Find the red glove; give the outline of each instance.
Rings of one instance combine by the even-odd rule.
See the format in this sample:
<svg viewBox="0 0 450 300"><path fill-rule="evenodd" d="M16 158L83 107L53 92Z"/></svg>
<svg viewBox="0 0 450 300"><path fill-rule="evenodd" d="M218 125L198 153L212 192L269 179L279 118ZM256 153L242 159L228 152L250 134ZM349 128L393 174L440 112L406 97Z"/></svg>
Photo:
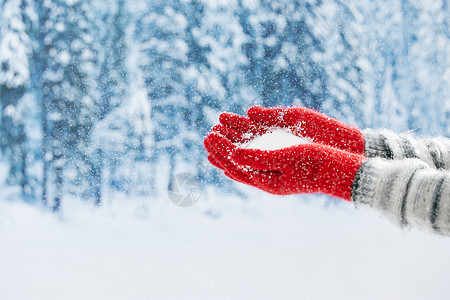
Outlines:
<svg viewBox="0 0 450 300"><path fill-rule="evenodd" d="M303 193L313 193L320 192L347 200L351 200L351 191L354 178L360 166L364 160L364 156L344 151L325 145L314 143L298 145L278 150L268 151L263 150L238 148L232 141L214 130L204 141L205 146L209 153L208 159L214 165L222 169L229 178L258 188L273 194L284 195ZM240 142L245 138L241 134L233 135L228 134ZM252 125L250 129L255 130L265 130Z"/></svg>
<svg viewBox="0 0 450 300"><path fill-rule="evenodd" d="M213 130L218 132L225 136L233 142L237 142L240 140L251 139L253 134L261 134L271 127L280 127L289 128L293 134L300 136L311 138L315 143L319 143L355 153L360 154L364 154L364 137L362 132L357 128L343 123L326 115L310 109L298 107L290 108L265 108L258 106L250 108L247 113L249 119L244 118L230 113L225 113L220 116L221 125L214 126Z"/></svg>

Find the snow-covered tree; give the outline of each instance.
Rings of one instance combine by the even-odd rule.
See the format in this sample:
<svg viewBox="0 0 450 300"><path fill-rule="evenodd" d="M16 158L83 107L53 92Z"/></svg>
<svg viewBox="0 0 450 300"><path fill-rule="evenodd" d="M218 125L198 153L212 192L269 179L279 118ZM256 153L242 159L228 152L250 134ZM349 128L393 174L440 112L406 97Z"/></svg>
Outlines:
<svg viewBox="0 0 450 300"><path fill-rule="evenodd" d="M29 193L29 179L27 175L28 159L28 152L26 127L27 111L28 107L26 101L30 98L23 97L30 86L30 71L29 60L32 48L30 38L28 33L29 29L27 23L28 16L26 12L28 3L21 0L6 0L0 3L0 101L1 105L0 118L0 146L2 151L6 156L10 165L8 184L18 184L21 188L23 195Z"/></svg>
<svg viewBox="0 0 450 300"><path fill-rule="evenodd" d="M450 64L450 40L449 27L450 17L447 0L440 0L431 2L402 0L400 4L402 15L401 23L402 51L398 59L400 63L398 76L394 88L399 98L409 99L410 107L408 114L408 127L422 133L438 135L449 134L448 119L450 106L441 104L449 102L450 88L448 83ZM428 116L425 123L423 116Z"/></svg>
<svg viewBox="0 0 450 300"><path fill-rule="evenodd" d="M240 16L245 32L249 37L249 41L244 46L248 59L252 62L249 71L251 73L250 84L257 87L261 95L263 104L267 106L286 105L303 105L319 109L326 94L325 82L323 76L323 71L319 65L314 62L312 55L315 51L320 51L320 44L307 23L306 18L310 11L311 4L307 1L271 2L262 1L258 4L254 1L245 1Z"/></svg>
<svg viewBox="0 0 450 300"><path fill-rule="evenodd" d="M104 187L106 194L110 191L137 194L145 194L154 190L154 171L150 168L156 166L150 162L153 148L152 123L150 119L151 113L151 107L144 90L136 92L124 101L121 106L114 110L96 124L92 132L91 147L90 153L100 160L92 172L93 192L98 205L101 201Z"/></svg>
<svg viewBox="0 0 450 300"><path fill-rule="evenodd" d="M197 42L205 50L206 61L201 64L201 73L203 77L195 76L194 71L187 72L186 76L190 75L194 78L198 78L195 86L197 91L209 96L208 100L201 103L203 107L208 107L216 110L220 109L237 113L244 113L246 108L257 98L257 94L252 87L247 84L246 71L250 63L242 49L247 39L239 20L234 12L240 8L234 3L223 3L219 1L208 1L200 25L192 30L193 37ZM210 127L211 123L206 125Z"/></svg>
<svg viewBox="0 0 450 300"><path fill-rule="evenodd" d="M148 4L146 12L137 20L135 30L135 39L138 43L138 47L143 55L140 64L140 68L143 75L148 98L151 103L151 117L154 121L154 130L155 148L152 155L158 156L167 154L167 158L161 158L170 165L169 174L173 174L177 161L181 159L180 155L184 152L188 136L184 120L188 117L189 107L185 97L185 88L183 82L183 73L188 63L189 46L187 42L186 31L189 21L184 14L186 10L186 4L178 1L156 1ZM158 158L152 158L154 162Z"/></svg>
<svg viewBox="0 0 450 300"><path fill-rule="evenodd" d="M125 33L127 29L129 19L124 0L108 1L108 6L102 16L100 26L98 29L102 42L98 44L100 71L98 77L98 87L100 94L100 100L98 104L100 110L99 115L100 119L104 118L108 113L119 106L128 93L128 72L126 66L128 50L127 47Z"/></svg>
<svg viewBox="0 0 450 300"><path fill-rule="evenodd" d="M109 1L93 1L93 11L96 17L93 21L95 25L93 30L98 38L93 41L92 46L96 54L95 61L96 76L95 91L93 97L95 114L93 135L90 140L85 154L88 165L88 172L85 177L88 184L83 190L83 195L95 198L95 202L98 206L103 198L103 185L111 187L111 177L115 172L115 166L120 163L115 151L109 151L108 143L102 143L98 142L103 133L101 129L107 130L108 128L105 124L112 118L108 116L112 113L117 114L116 110L122 105L127 105L127 100L129 96L129 78L127 62L129 52L126 34L129 22L129 14L124 1L120 0L113 0Z"/></svg>
<svg viewBox="0 0 450 300"><path fill-rule="evenodd" d="M326 79L326 83L328 94L322 105L322 111L343 121L362 127L366 127L367 123L367 115L371 110L367 106L365 94L363 87L363 73L359 64L360 56L360 33L357 26L352 26L361 15L353 15L353 13L345 3L341 1L325 1L314 7L312 13L308 16L307 21L314 34L320 39L323 51L315 51L314 58L317 63L322 66L325 72Z"/></svg>
<svg viewBox="0 0 450 300"><path fill-rule="evenodd" d="M48 188L50 175L53 180L53 209L58 210L64 191L64 170L70 165L76 169L76 176L83 176L87 169L84 155L95 111L89 83L91 79L93 54L91 47L93 38L91 34L91 17L88 3L80 1L46 1L39 4L39 26L37 34L39 45L37 55L42 60L39 66L43 125L43 156L44 160L43 191L43 200L45 204L48 200Z"/></svg>

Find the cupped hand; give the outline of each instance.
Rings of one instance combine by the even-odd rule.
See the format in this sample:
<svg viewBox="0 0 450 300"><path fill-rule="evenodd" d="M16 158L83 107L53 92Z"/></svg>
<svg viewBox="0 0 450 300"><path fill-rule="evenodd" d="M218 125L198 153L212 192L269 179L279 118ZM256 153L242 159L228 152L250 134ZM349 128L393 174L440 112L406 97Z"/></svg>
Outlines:
<svg viewBox="0 0 450 300"><path fill-rule="evenodd" d="M273 194L283 195L307 193L323 193L341 198L350 201L353 180L360 166L364 160L364 156L317 143L303 144L277 150L242 149L235 145L245 139L238 129L238 135L232 131L222 132L216 130L210 133L203 143L209 154L208 158L211 163L224 171L226 176L237 181L260 189ZM263 127L251 127L251 130L257 130L254 134L258 134ZM247 125L252 124L245 121Z"/></svg>
<svg viewBox="0 0 450 300"><path fill-rule="evenodd" d="M288 129L295 135L309 138L314 142L359 154L364 154L364 136L360 129L346 124L314 110L302 107L274 108L265 108L258 106L254 106L249 109L247 113L248 118L229 113L223 113L220 117L220 125L215 126L212 130L220 133L234 142L241 142L252 138L255 134L258 135L262 134L271 128L279 127Z"/></svg>

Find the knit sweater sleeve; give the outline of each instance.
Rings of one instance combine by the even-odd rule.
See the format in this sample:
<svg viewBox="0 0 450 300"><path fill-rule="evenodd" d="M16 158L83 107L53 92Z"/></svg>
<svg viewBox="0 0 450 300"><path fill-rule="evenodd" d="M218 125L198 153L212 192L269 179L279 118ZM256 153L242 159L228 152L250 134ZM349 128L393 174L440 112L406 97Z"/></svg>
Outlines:
<svg viewBox="0 0 450 300"><path fill-rule="evenodd" d="M363 131L365 142L365 156L369 158L378 157L390 159L418 158L433 168L438 169L450 170L450 139L440 137L438 138L426 138L424 139L418 138L411 134L397 134L391 131L384 129L379 130L365 129Z"/></svg>
<svg viewBox="0 0 450 300"><path fill-rule="evenodd" d="M380 158L372 158L365 161L359 169L352 186L352 201L357 205L368 205L381 211L392 220L402 226L411 225L423 228L445 235L450 236L450 172L438 170L429 166L421 160L415 158L392 161Z"/></svg>

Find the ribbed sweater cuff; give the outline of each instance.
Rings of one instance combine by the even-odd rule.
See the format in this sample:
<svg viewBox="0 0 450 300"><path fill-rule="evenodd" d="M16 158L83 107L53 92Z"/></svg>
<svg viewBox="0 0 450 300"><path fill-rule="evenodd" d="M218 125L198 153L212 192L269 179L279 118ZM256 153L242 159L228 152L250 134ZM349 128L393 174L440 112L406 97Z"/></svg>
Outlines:
<svg viewBox="0 0 450 300"><path fill-rule="evenodd" d="M368 205L381 211L393 221L401 225L412 224L441 234L450 235L450 174L433 169L423 162L417 159L406 159L396 161L374 158L364 162L359 169L352 186L352 201L357 205Z"/></svg>

